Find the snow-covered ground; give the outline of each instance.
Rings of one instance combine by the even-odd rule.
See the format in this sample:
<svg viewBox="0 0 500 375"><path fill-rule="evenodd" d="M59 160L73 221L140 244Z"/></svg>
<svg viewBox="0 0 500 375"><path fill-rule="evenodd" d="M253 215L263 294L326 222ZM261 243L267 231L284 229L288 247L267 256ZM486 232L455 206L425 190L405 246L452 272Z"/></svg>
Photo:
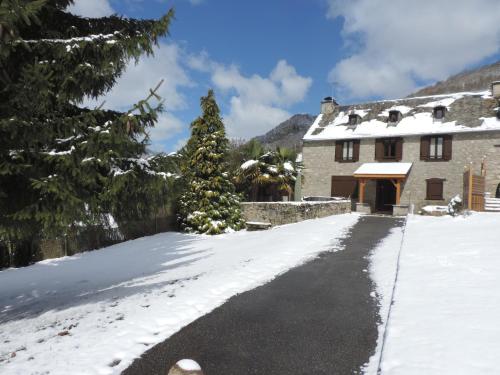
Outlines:
<svg viewBox="0 0 500 375"><path fill-rule="evenodd" d="M500 214L476 213L466 217L432 217L410 216L407 225L402 248L398 281L396 285L394 303L388 325L382 363L382 374L387 375L452 375L491 375L500 373L500 234ZM373 253L371 273L377 285L377 294L381 295L381 315L385 318L389 306L399 247L402 235L400 230L394 230ZM380 329L378 353L372 357L365 374L376 374L384 325Z"/></svg>
<svg viewBox="0 0 500 375"><path fill-rule="evenodd" d="M339 240L358 219L357 214L336 216L279 227L263 232L238 232L213 237L168 233L139 239L81 255L42 262L23 269L11 269L0 272L0 371L1 375L22 374L117 374L154 344L162 341L197 318L209 312L235 294L254 288L272 279L277 275L312 258L322 251L339 249Z"/></svg>

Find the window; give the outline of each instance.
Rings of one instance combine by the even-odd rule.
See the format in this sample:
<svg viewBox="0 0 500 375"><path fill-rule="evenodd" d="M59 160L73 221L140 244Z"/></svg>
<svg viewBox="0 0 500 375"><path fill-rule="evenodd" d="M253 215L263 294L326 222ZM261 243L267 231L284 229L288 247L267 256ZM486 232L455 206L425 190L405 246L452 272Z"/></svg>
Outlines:
<svg viewBox="0 0 500 375"><path fill-rule="evenodd" d="M426 194L426 200L443 200L443 184L444 180L442 179L437 178L433 178L431 179L427 179L426 181L427 185Z"/></svg>
<svg viewBox="0 0 500 375"><path fill-rule="evenodd" d="M420 160L429 161L447 161L452 160L452 135L438 135L436 136L425 136L421 137L420 152Z"/></svg>
<svg viewBox="0 0 500 375"><path fill-rule="evenodd" d="M351 114L350 116L349 114L349 125L352 126L356 126L358 124L359 120L359 115L355 114Z"/></svg>
<svg viewBox="0 0 500 375"><path fill-rule="evenodd" d="M383 141L384 149L384 153L383 155L384 159L395 159L396 157L396 146L397 140L395 139L386 139Z"/></svg>
<svg viewBox="0 0 500 375"><path fill-rule="evenodd" d="M389 116L388 121L390 123L397 123L399 121L400 117L400 112L395 110L393 110L389 112Z"/></svg>
<svg viewBox="0 0 500 375"><path fill-rule="evenodd" d="M440 120L444 118L445 117L446 109L444 106L439 106L434 108L434 119Z"/></svg>
<svg viewBox="0 0 500 375"><path fill-rule="evenodd" d="M375 160L383 162L384 161L398 161L402 160L403 148L403 138L381 138L375 140Z"/></svg>
<svg viewBox="0 0 500 375"><path fill-rule="evenodd" d="M444 137L442 136L438 136L436 137L432 137L430 138L430 142L429 159L440 160L438 159L443 159L443 149Z"/></svg>
<svg viewBox="0 0 500 375"><path fill-rule="evenodd" d="M335 149L335 161L340 162L355 162L359 160L359 156L360 140L344 140L346 141L341 140L336 142Z"/></svg>
<svg viewBox="0 0 500 375"><path fill-rule="evenodd" d="M342 160L345 161L351 161L353 160L354 142L352 141L345 141L343 142L342 153Z"/></svg>

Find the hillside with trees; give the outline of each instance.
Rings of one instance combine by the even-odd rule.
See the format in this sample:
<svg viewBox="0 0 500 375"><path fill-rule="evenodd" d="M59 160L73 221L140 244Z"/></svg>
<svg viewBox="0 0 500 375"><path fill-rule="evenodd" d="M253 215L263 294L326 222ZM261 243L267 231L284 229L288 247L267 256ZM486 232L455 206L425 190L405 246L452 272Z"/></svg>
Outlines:
<svg viewBox="0 0 500 375"><path fill-rule="evenodd" d="M408 96L410 97L425 96L468 91L481 91L490 89L491 83L500 80L500 61L495 63L477 68L478 69L467 70L456 75L452 76L445 80L424 88Z"/></svg>

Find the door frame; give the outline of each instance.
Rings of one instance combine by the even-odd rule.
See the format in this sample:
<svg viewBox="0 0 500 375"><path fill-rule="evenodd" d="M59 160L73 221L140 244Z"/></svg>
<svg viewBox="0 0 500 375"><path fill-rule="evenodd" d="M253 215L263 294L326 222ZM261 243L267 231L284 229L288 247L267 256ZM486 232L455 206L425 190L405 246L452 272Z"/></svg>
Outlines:
<svg viewBox="0 0 500 375"><path fill-rule="evenodd" d="M396 187L393 182L389 179L377 179L376 182L375 206L375 211L387 212L392 211L392 206L396 205L397 195L397 191ZM383 203L384 201L382 195L383 186L387 187L391 189L391 193L392 199L386 199L392 201L392 203ZM385 192L386 196L389 193Z"/></svg>

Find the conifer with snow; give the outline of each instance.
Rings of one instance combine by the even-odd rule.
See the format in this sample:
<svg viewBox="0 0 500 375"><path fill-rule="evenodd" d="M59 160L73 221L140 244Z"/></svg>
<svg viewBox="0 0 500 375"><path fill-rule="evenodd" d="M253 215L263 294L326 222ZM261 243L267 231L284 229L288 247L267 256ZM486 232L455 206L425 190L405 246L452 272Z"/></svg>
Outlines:
<svg viewBox="0 0 500 375"><path fill-rule="evenodd" d="M239 205L239 199L235 192L234 186L228 176L226 159L228 147L228 141L226 137L224 125L221 119L219 109L212 90L210 90L207 96L201 98L202 115L191 124L191 136L186 147L187 157L183 170L186 181L186 192L181 196L179 216L181 227L189 232L212 234L219 234L231 230L239 230L244 226Z"/></svg>
<svg viewBox="0 0 500 375"><path fill-rule="evenodd" d="M147 128L155 124L160 106L151 107L149 99L159 99L154 91L126 113L95 109L82 108L81 103L87 97L97 98L110 90L131 59L137 60L142 54L151 54L160 37L166 34L173 15L172 10L158 20L135 20L115 16L93 19L76 16L66 11L72 0L2 0L0 4L0 140L0 241L16 242L31 239L43 233L61 234L74 222L85 222L89 217L112 211L116 213L144 212L147 207L142 198L148 196L160 182L144 155L148 144Z"/></svg>

